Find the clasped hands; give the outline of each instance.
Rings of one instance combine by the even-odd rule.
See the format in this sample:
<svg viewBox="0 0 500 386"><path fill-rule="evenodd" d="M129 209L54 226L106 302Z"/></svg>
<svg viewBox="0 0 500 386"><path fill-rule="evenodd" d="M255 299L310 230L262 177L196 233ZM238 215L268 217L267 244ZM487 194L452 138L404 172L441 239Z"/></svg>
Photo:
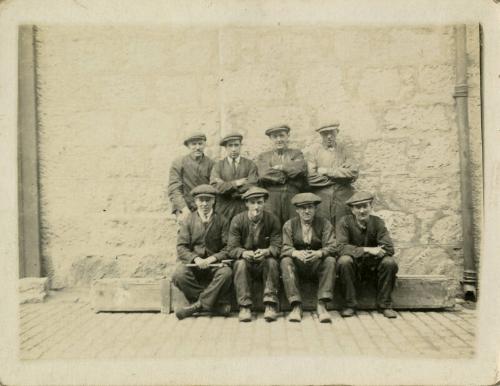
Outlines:
<svg viewBox="0 0 500 386"><path fill-rule="evenodd" d="M204 259L199 257L197 257L194 259L194 263L196 264L199 269L206 269L210 267L210 264L217 262L217 258L214 256L209 256L209 257Z"/></svg>
<svg viewBox="0 0 500 386"><path fill-rule="evenodd" d="M381 258L385 256L386 252L383 248L383 246L378 246L376 247L365 247L363 248L364 252L374 256L378 258Z"/></svg>
<svg viewBox="0 0 500 386"><path fill-rule="evenodd" d="M304 263L312 263L322 258L322 251L320 250L294 250L292 253L292 257L296 258Z"/></svg>
<svg viewBox="0 0 500 386"><path fill-rule="evenodd" d="M242 254L242 258L249 262L253 262L257 263L261 261L270 255L269 249L258 249L254 251L250 250L245 250Z"/></svg>

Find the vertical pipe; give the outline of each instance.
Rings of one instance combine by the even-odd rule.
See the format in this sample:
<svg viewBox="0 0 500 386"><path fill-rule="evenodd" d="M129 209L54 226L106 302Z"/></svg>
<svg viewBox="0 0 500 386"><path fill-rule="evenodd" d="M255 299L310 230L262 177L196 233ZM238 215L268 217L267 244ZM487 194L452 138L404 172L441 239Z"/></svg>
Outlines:
<svg viewBox="0 0 500 386"><path fill-rule="evenodd" d="M18 178L19 218L19 277L40 277L42 272L41 265L39 207L38 170L36 92L36 74L35 27L30 25L21 25L18 31L18 55L19 59L18 66Z"/></svg>
<svg viewBox="0 0 500 386"><path fill-rule="evenodd" d="M468 105L467 66L466 33L466 25L457 25L455 30L456 50L456 81L454 97L456 102L458 132L460 167L460 177L461 199L464 262L463 285L463 291L465 299L476 300L476 293L477 275L476 271L473 240L472 195L470 164Z"/></svg>

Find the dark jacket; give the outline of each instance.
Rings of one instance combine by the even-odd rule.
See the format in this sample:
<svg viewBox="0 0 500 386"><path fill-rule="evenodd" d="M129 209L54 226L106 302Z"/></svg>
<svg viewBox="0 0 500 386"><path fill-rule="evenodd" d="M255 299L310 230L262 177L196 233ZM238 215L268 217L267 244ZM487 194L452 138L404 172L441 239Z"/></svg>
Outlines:
<svg viewBox="0 0 500 386"><path fill-rule="evenodd" d="M220 261L229 257L227 251L227 242L228 222L214 211L210 220L207 224L203 224L197 212L193 212L188 217L186 221L181 225L177 239L177 248L178 260L184 263L192 263L196 257L206 258L213 255Z"/></svg>
<svg viewBox="0 0 500 386"><path fill-rule="evenodd" d="M316 250L322 250L322 257L330 256L334 257L337 255L337 251L333 229L333 227L327 219L316 215L312 223L312 235L310 244L306 244L303 239L302 232L302 225L298 216L287 221L283 227L283 244L281 253L281 257L292 257L293 250L303 250L307 249Z"/></svg>
<svg viewBox="0 0 500 386"><path fill-rule="evenodd" d="M362 257L365 253L362 247L373 247L382 246L386 252L386 256L390 256L394 255L394 248L392 240L383 220L379 217L372 215L369 216L366 229L360 228L355 219L354 215L347 215L341 218L337 231L337 242L342 255L348 255L354 258Z"/></svg>
<svg viewBox="0 0 500 386"><path fill-rule="evenodd" d="M239 259L245 250L253 250L269 248L270 253L273 257L278 258L280 253L281 245L281 232L280 223L277 217L270 212L264 211L262 221L262 228L259 234L258 242L254 244L251 232L251 222L248 216L248 212L246 211L235 216L231 222L229 230L228 243L228 248L230 256L235 259Z"/></svg>
<svg viewBox="0 0 500 386"><path fill-rule="evenodd" d="M257 164L260 184L264 187L269 189L278 188L291 188L297 191L303 191L307 186L307 164L301 151L297 149L285 149L283 152L282 160L276 150L265 152L259 155L257 160ZM284 170L276 170L271 167L282 164Z"/></svg>
<svg viewBox="0 0 500 386"><path fill-rule="evenodd" d="M213 161L205 155L198 161L194 159L190 154L177 159L172 163L169 174L168 193L172 206L172 213L182 210L186 205L190 210L195 210L196 206L190 192L195 187L202 184L209 184L211 170L213 166Z"/></svg>

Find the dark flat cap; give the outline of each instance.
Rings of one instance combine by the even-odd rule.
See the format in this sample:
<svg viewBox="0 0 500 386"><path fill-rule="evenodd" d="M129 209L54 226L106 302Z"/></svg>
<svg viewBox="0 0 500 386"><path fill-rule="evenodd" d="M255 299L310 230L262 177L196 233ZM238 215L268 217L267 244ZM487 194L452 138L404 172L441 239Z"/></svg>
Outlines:
<svg viewBox="0 0 500 386"><path fill-rule="evenodd" d="M285 125L281 125L279 126L273 127L266 130L265 133L268 137L269 136L274 133L276 133L282 131L289 133L291 129L287 126Z"/></svg>
<svg viewBox="0 0 500 386"><path fill-rule="evenodd" d="M202 133L192 133L183 141L184 145L187 146L188 142L195 140L202 140L206 141L206 135Z"/></svg>
<svg viewBox="0 0 500 386"><path fill-rule="evenodd" d="M364 191L359 191L354 194L351 198L346 201L346 204L350 206L373 201L374 197L371 193Z"/></svg>
<svg viewBox="0 0 500 386"><path fill-rule="evenodd" d="M338 130L340 125L341 124L337 121L336 121L332 123L321 127L315 130L319 133L330 131Z"/></svg>
<svg viewBox="0 0 500 386"><path fill-rule="evenodd" d="M301 193L297 194L292 198L291 203L298 207L299 206L301 206L309 204L319 204L322 200L320 197L312 193Z"/></svg>
<svg viewBox="0 0 500 386"><path fill-rule="evenodd" d="M215 197L217 194L217 190L213 187L210 185L206 184L202 184L197 186L191 190L191 195L194 197L202 196L206 196Z"/></svg>
<svg viewBox="0 0 500 386"><path fill-rule="evenodd" d="M269 192L265 189L258 187L251 187L243 194L242 195L242 200L246 200L250 198L262 197L268 198L269 194Z"/></svg>
<svg viewBox="0 0 500 386"><path fill-rule="evenodd" d="M233 140L238 140L242 141L243 137L241 134L237 133L230 133L222 138L219 143L220 146L225 146L228 141Z"/></svg>

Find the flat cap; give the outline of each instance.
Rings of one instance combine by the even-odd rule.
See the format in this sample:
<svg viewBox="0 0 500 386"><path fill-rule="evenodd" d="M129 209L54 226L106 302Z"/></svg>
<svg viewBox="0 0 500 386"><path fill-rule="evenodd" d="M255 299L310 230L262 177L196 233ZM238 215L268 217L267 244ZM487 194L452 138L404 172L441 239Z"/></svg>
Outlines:
<svg viewBox="0 0 500 386"><path fill-rule="evenodd" d="M273 127L266 130L265 133L268 137L269 136L274 133L275 133L282 131L286 131L288 133L289 133L291 129L287 126L285 125L281 125L279 126Z"/></svg>
<svg viewBox="0 0 500 386"><path fill-rule="evenodd" d="M265 189L258 187L251 187L243 194L242 195L242 199L246 200L250 198L262 197L263 196L268 199L269 193L266 189Z"/></svg>
<svg viewBox="0 0 500 386"><path fill-rule="evenodd" d="M336 121L332 123L321 127L315 130L319 133L330 131L338 130L340 125L341 124L337 121Z"/></svg>
<svg viewBox="0 0 500 386"><path fill-rule="evenodd" d="M346 201L346 204L350 206L373 201L374 197L371 193L364 191L359 191L354 194L351 198Z"/></svg>
<svg viewBox="0 0 500 386"><path fill-rule="evenodd" d="M217 194L217 190L213 187L210 185L206 184L202 184L197 186L191 190L191 194L193 197L204 196L215 197Z"/></svg>
<svg viewBox="0 0 500 386"><path fill-rule="evenodd" d="M299 206L301 206L309 204L319 204L322 200L320 197L312 193L301 193L297 194L292 198L291 203L298 207Z"/></svg>
<svg viewBox="0 0 500 386"><path fill-rule="evenodd" d="M220 146L225 146L228 141L233 140L238 140L242 141L243 137L243 135L238 133L230 133L222 138L219 143Z"/></svg>
<svg viewBox="0 0 500 386"><path fill-rule="evenodd" d="M202 140L206 141L206 135L203 133L202 133L196 132L198 133L194 133L190 134L187 138L185 138L184 142L183 142L186 147L188 143L189 142L195 140Z"/></svg>

